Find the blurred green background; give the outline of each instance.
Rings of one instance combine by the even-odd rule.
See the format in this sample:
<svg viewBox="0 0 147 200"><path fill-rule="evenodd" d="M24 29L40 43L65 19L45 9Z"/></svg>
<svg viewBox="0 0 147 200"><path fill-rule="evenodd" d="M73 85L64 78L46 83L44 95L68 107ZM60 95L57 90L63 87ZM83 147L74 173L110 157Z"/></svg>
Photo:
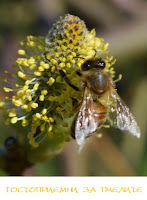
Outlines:
<svg viewBox="0 0 147 200"><path fill-rule="evenodd" d="M147 1L143 0L79 0L0 0L0 74L5 70L13 71L11 67L17 57L17 51L19 48L19 42L24 39L27 35L41 36L45 36L52 25L59 17L67 13L79 16L80 18L84 20L89 30L95 28L98 37L104 38L106 42L110 43L109 52L117 61L114 67L117 74L122 73L123 79L117 83L118 92L122 98L126 103L133 113L141 129L141 137L139 140L128 134L112 128L99 130L104 136L100 139L93 136L83 150L79 155L77 145L75 141L68 143L63 152L50 161L43 163L39 163L26 171L23 175L52 176L84 176L88 175L95 176L130 176L134 175L145 176L147 175L147 103L147 26ZM5 125L1 114L0 119L0 143L2 148L5 139L13 133L15 136L15 131ZM7 175L4 171L0 170L0 175ZM5 94L0 91L1 100Z"/></svg>

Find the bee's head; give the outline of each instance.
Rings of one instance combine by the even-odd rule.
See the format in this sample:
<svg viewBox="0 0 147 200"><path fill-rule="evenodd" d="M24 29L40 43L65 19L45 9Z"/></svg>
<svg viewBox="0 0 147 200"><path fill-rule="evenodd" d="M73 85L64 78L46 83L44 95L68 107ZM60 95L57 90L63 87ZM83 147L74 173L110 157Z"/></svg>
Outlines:
<svg viewBox="0 0 147 200"><path fill-rule="evenodd" d="M104 61L100 58L98 59L93 59L87 60L83 63L82 67L82 71L87 71L94 68L96 69L96 68L100 69L104 69L106 65L105 62L106 61Z"/></svg>

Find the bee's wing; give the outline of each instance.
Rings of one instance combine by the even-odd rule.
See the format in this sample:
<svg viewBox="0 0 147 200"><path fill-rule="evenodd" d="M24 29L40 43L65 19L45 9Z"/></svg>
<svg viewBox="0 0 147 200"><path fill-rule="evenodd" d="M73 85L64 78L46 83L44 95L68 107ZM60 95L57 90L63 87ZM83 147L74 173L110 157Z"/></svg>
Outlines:
<svg viewBox="0 0 147 200"><path fill-rule="evenodd" d="M114 127L121 129L119 130L127 131L134 136L138 137L139 139L140 135L140 129L133 115L120 97L117 93L116 90L115 92L111 92L113 93L111 94L114 102L114 107L111 108L112 114L113 114L114 122Z"/></svg>
<svg viewBox="0 0 147 200"><path fill-rule="evenodd" d="M82 104L78 114L77 117L75 125L75 138L78 144L82 147L84 143L86 138L88 137L97 130L98 126L99 126L98 117L99 116L97 112L96 114L97 106L98 106L96 102L93 101L93 98L90 89L89 89L86 87L85 87Z"/></svg>

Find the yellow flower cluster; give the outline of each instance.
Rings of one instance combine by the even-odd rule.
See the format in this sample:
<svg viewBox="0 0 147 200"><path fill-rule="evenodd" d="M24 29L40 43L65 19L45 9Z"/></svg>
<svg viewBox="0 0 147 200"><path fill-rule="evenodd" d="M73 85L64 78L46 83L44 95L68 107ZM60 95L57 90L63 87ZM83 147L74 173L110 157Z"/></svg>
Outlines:
<svg viewBox="0 0 147 200"><path fill-rule="evenodd" d="M27 135L30 144L34 147L38 147L40 142L44 139L53 140L60 134L65 141L70 141L70 130L75 116L79 108L82 97L82 92L75 91L74 89L67 85L63 78L60 76L59 71L61 69L65 72L67 76L75 86L79 87L80 78L76 75L75 71L80 68L85 59L92 58L96 51L96 56L101 57L109 53L107 52L108 43L104 44L104 40L95 36L95 29L89 32L86 27L84 22L77 17L68 14L62 17L54 24L46 37L40 37L28 36L26 40L21 42L21 49L17 51L20 56L16 61L16 64L14 65L15 73L13 74L5 72L14 78L14 85L7 86L3 88L5 92L11 93L9 97L6 97L5 101L0 103L0 108L5 108L6 123L9 124L21 123L22 127L26 127ZM113 57L106 57L105 60L107 68L111 73L113 77L115 72L111 66L114 64ZM9 83L8 79L5 79L5 82ZM85 58L80 60L80 57Z"/></svg>

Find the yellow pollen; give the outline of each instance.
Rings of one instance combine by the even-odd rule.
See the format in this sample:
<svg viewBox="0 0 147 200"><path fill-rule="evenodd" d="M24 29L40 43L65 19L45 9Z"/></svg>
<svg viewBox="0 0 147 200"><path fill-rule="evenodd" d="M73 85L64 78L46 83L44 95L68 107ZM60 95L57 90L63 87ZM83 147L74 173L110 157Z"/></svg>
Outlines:
<svg viewBox="0 0 147 200"><path fill-rule="evenodd" d="M20 85L16 84L15 85L17 88L22 87Z"/></svg>
<svg viewBox="0 0 147 200"><path fill-rule="evenodd" d="M52 74L54 71L55 73L55 69L56 69L54 65L51 69Z"/></svg>
<svg viewBox="0 0 147 200"><path fill-rule="evenodd" d="M103 51L106 51L109 45L109 43L107 43L103 46L102 50L103 48Z"/></svg>
<svg viewBox="0 0 147 200"><path fill-rule="evenodd" d="M29 65L27 59L24 59L23 63L22 64L23 66L28 67Z"/></svg>
<svg viewBox="0 0 147 200"><path fill-rule="evenodd" d="M110 64L113 65L114 65L116 61L116 59Z"/></svg>
<svg viewBox="0 0 147 200"><path fill-rule="evenodd" d="M46 116L42 116L41 119L42 120L46 122L50 122L47 116L45 115Z"/></svg>
<svg viewBox="0 0 147 200"><path fill-rule="evenodd" d="M48 129L48 132L51 132L53 128L53 126L51 124Z"/></svg>
<svg viewBox="0 0 147 200"><path fill-rule="evenodd" d="M17 117L13 117L11 120L11 123L14 124L16 123L18 118Z"/></svg>
<svg viewBox="0 0 147 200"><path fill-rule="evenodd" d="M51 59L50 61L53 65L57 64L57 61L55 59Z"/></svg>
<svg viewBox="0 0 147 200"><path fill-rule="evenodd" d="M35 59L32 57L31 56L29 60L28 58L28 64L30 64L30 65L35 63Z"/></svg>
<svg viewBox="0 0 147 200"><path fill-rule="evenodd" d="M36 125L34 125L34 127L33 125L31 129L32 133L34 133L35 135L36 131L36 130L38 126Z"/></svg>
<svg viewBox="0 0 147 200"><path fill-rule="evenodd" d="M18 77L25 80L27 79L27 77L23 72L19 71L18 72Z"/></svg>
<svg viewBox="0 0 147 200"><path fill-rule="evenodd" d="M63 51L67 49L66 48L64 45L61 45L61 48Z"/></svg>
<svg viewBox="0 0 147 200"><path fill-rule="evenodd" d="M34 87L33 85L33 90L38 90L39 86L39 83L35 83Z"/></svg>
<svg viewBox="0 0 147 200"><path fill-rule="evenodd" d="M35 142L35 139L33 138L31 138L29 142L29 144L31 144L33 146Z"/></svg>
<svg viewBox="0 0 147 200"><path fill-rule="evenodd" d="M67 58L67 60L72 60L73 58L73 56L72 55L68 55Z"/></svg>
<svg viewBox="0 0 147 200"><path fill-rule="evenodd" d="M72 59L71 62L73 64L77 63L76 62L76 61Z"/></svg>
<svg viewBox="0 0 147 200"><path fill-rule="evenodd" d="M49 61L51 58L50 54L46 54L46 57Z"/></svg>
<svg viewBox="0 0 147 200"><path fill-rule="evenodd" d="M46 90L45 90L41 91L42 96L43 95L45 95L49 92Z"/></svg>
<svg viewBox="0 0 147 200"><path fill-rule="evenodd" d="M51 77L50 77L48 82L47 83L50 87L55 81L55 79Z"/></svg>
<svg viewBox="0 0 147 200"><path fill-rule="evenodd" d="M16 106L18 107L22 105L22 102L19 100L12 99L12 103Z"/></svg>
<svg viewBox="0 0 147 200"><path fill-rule="evenodd" d="M29 124L28 121L29 120L23 119L22 122L22 126L25 127Z"/></svg>
<svg viewBox="0 0 147 200"><path fill-rule="evenodd" d="M25 51L21 49L19 51L18 49L18 54L21 55L25 55Z"/></svg>
<svg viewBox="0 0 147 200"><path fill-rule="evenodd" d="M34 134L31 132L29 132L27 136L29 140L30 139L33 138Z"/></svg>
<svg viewBox="0 0 147 200"><path fill-rule="evenodd" d="M7 88L5 87L3 88L5 92L9 92L14 91L10 88Z"/></svg>
<svg viewBox="0 0 147 200"><path fill-rule="evenodd" d="M35 43L32 41L31 40L28 44L29 47L35 47Z"/></svg>
<svg viewBox="0 0 147 200"><path fill-rule="evenodd" d="M39 120L41 118L41 114L40 113L36 113L35 117L36 116Z"/></svg>
<svg viewBox="0 0 147 200"><path fill-rule="evenodd" d="M31 66L30 64L30 70L34 70L38 67L37 66L36 64L32 64Z"/></svg>
<svg viewBox="0 0 147 200"><path fill-rule="evenodd" d="M119 74L119 75L118 79L121 80L122 78L122 74Z"/></svg>
<svg viewBox="0 0 147 200"><path fill-rule="evenodd" d="M28 109L28 104L27 106L26 104L22 106L22 109L26 109L24 110Z"/></svg>
<svg viewBox="0 0 147 200"><path fill-rule="evenodd" d="M38 49L41 50L43 50L43 46L42 45L38 45Z"/></svg>
<svg viewBox="0 0 147 200"><path fill-rule="evenodd" d="M9 117L15 117L16 115L15 110L14 112L10 112L9 115Z"/></svg>
<svg viewBox="0 0 147 200"><path fill-rule="evenodd" d="M30 35L28 36L27 37L28 42L29 41L34 40L34 36Z"/></svg>
<svg viewBox="0 0 147 200"><path fill-rule="evenodd" d="M65 62L64 64L63 62L59 64L58 67L62 68L65 67Z"/></svg>
<svg viewBox="0 0 147 200"><path fill-rule="evenodd" d="M55 57L58 58L59 58L59 53L55 53Z"/></svg>
<svg viewBox="0 0 147 200"><path fill-rule="evenodd" d="M23 87L23 91L26 91L28 89L28 85L26 85Z"/></svg>
<svg viewBox="0 0 147 200"><path fill-rule="evenodd" d="M31 107L35 109L36 108L38 107L38 103L32 102L30 102Z"/></svg>
<svg viewBox="0 0 147 200"><path fill-rule="evenodd" d="M35 70L34 75L38 76L42 76L42 72L38 71L36 71Z"/></svg>
<svg viewBox="0 0 147 200"><path fill-rule="evenodd" d="M76 55L76 53L74 52L72 52L72 56L75 57Z"/></svg>
<svg viewBox="0 0 147 200"><path fill-rule="evenodd" d="M26 98L30 101L32 101L32 97L30 96L29 96Z"/></svg>
<svg viewBox="0 0 147 200"><path fill-rule="evenodd" d="M49 117L49 120L51 123L55 121L54 120L52 117Z"/></svg>
<svg viewBox="0 0 147 200"><path fill-rule="evenodd" d="M28 81L25 81L25 85L29 85L31 81L30 80L26 80Z"/></svg>
<svg viewBox="0 0 147 200"><path fill-rule="evenodd" d="M42 112L43 116L44 115L47 113L47 109L43 109Z"/></svg>
<svg viewBox="0 0 147 200"><path fill-rule="evenodd" d="M25 92L25 94L30 94L31 92L30 88L29 90L28 88Z"/></svg>
<svg viewBox="0 0 147 200"><path fill-rule="evenodd" d="M45 130L45 124L43 124L40 126L40 130L43 131Z"/></svg>
<svg viewBox="0 0 147 200"><path fill-rule="evenodd" d="M45 63L41 66L45 69L49 69L50 68L49 64Z"/></svg>
<svg viewBox="0 0 147 200"><path fill-rule="evenodd" d="M67 68L71 68L71 64L69 63L67 63L66 66Z"/></svg>
<svg viewBox="0 0 147 200"><path fill-rule="evenodd" d="M40 72L44 71L44 68L41 66L39 66L38 69Z"/></svg>
<svg viewBox="0 0 147 200"><path fill-rule="evenodd" d="M44 95L40 95L39 98L40 101L44 101Z"/></svg>

